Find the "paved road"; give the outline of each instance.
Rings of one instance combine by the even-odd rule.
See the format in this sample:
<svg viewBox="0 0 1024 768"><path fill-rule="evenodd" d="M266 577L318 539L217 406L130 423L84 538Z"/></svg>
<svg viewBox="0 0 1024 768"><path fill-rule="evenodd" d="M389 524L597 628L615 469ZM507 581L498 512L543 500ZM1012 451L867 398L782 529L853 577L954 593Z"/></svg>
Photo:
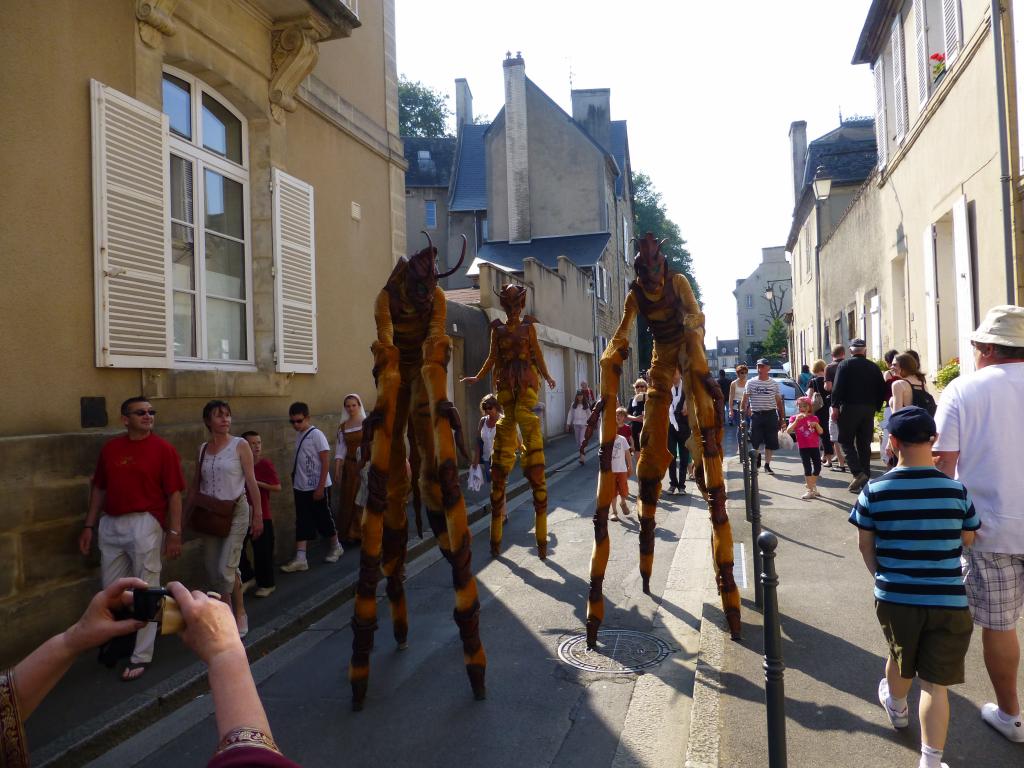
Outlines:
<svg viewBox="0 0 1024 768"><path fill-rule="evenodd" d="M706 513L689 514L689 496L659 511L652 596L641 592L635 517L612 529L612 555L605 584L608 607L605 627L653 632L669 646L669 656L648 674L608 674L577 670L558 659L559 642L583 632L592 528L595 462L581 468L574 464L551 480L549 527L552 545L547 562L537 559L531 530L532 508L527 501L513 510L502 558L489 559L485 528L474 539L474 561L482 603L481 630L489 660L487 701L473 702L461 659L461 647L451 615L452 597L449 567L437 557L423 557L409 571L410 648L398 653L392 640L386 600L382 600L366 709L353 714L345 672L351 645L351 605L345 605L253 666L276 738L286 754L306 766L346 765L489 766L579 766L682 765L702 601L708 570ZM94 766L204 766L217 740L208 696L204 696L95 761Z"/></svg>
<svg viewBox="0 0 1024 768"><path fill-rule="evenodd" d="M874 614L871 579L857 549L857 530L846 521L854 497L845 489L851 475L824 470L821 487L825 498L815 502L800 501L803 481L798 457L792 454L772 459L775 477L760 474L763 524L778 535L777 568L780 579L779 598L786 670L788 765L850 767L869 765L915 766L921 738L917 721L919 690L916 685L910 699L911 727L900 734L892 730L875 697L887 649ZM753 589L744 590L744 644L724 642L724 667L721 680L721 766L732 768L763 768L767 763L760 614L753 606ZM967 683L950 688L952 720L944 760L951 766L977 766L987 768L1018 768L1024 764L1024 745L1012 745L981 722L978 712L979 705L993 697L982 659L980 633L977 629L967 659ZM732 493L730 507L742 507L742 490ZM742 512L732 511L733 521L742 520ZM1024 691L1024 669L1018 687ZM748 525L741 536L749 542ZM709 605L709 618L718 613Z"/></svg>

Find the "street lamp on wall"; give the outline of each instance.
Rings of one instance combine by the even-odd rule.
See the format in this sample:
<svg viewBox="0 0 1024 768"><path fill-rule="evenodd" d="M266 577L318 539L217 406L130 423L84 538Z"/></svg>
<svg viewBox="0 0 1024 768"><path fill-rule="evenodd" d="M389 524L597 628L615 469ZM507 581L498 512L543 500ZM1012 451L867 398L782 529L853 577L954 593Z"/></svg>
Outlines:
<svg viewBox="0 0 1024 768"><path fill-rule="evenodd" d="M782 278L784 279L772 280L767 281L767 286L763 294L765 299L769 302L770 318L774 320L781 317L786 290L783 288L776 289L776 286L786 283L792 284L791 278Z"/></svg>

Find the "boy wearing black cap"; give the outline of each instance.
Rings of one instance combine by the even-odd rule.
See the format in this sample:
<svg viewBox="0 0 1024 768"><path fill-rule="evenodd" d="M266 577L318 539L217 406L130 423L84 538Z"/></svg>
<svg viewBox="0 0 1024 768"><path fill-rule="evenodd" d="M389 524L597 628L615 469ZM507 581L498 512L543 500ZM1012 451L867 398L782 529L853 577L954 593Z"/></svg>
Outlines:
<svg viewBox="0 0 1024 768"><path fill-rule="evenodd" d="M962 546L970 546L981 523L965 486L934 468L930 449L936 437L935 422L925 409L910 405L890 417L890 443L900 460L896 468L863 487L848 520L859 529L859 548L869 571L873 574L876 614L891 650L877 696L894 729L907 728L909 721L907 697L915 675L921 679L920 715L922 742L919 768L940 768L948 725L949 709L946 686L964 682L964 661L973 629L960 564Z"/></svg>

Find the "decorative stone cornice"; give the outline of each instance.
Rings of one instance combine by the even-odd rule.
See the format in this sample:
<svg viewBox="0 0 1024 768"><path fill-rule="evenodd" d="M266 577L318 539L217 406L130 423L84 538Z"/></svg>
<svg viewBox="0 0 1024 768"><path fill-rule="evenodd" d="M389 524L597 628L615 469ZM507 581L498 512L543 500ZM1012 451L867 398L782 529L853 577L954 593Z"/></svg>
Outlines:
<svg viewBox="0 0 1024 768"><path fill-rule="evenodd" d="M163 36L171 36L175 34L176 28L173 18L173 13L178 0L136 0L136 16L138 23L140 37L147 46L154 48L161 46Z"/></svg>
<svg viewBox="0 0 1024 768"><path fill-rule="evenodd" d="M329 25L317 16L310 16L279 25L273 30L272 51L272 69L273 73L269 87L269 98L273 117L278 123L283 120L285 111L294 111L298 102L294 98L296 90L314 68L318 59L318 43L329 36L331 29Z"/></svg>

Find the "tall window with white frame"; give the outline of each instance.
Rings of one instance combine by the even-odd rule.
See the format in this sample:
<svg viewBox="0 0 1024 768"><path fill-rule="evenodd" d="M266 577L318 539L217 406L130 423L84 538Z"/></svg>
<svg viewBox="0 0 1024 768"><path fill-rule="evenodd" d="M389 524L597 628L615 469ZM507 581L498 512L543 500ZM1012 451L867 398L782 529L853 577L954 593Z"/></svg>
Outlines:
<svg viewBox="0 0 1024 768"><path fill-rule="evenodd" d="M754 320L747 320L745 324L745 335L748 337L752 337L755 335Z"/></svg>
<svg viewBox="0 0 1024 768"><path fill-rule="evenodd" d="M189 74L168 68L163 74L163 109L170 121L170 186L175 358L181 363L251 365L252 360L251 242L249 232L249 185L247 127L243 116L211 88Z"/></svg>
<svg viewBox="0 0 1024 768"><path fill-rule="evenodd" d="M425 200L424 215L424 225L426 229L430 229L432 230L437 228L437 219L436 200Z"/></svg>

